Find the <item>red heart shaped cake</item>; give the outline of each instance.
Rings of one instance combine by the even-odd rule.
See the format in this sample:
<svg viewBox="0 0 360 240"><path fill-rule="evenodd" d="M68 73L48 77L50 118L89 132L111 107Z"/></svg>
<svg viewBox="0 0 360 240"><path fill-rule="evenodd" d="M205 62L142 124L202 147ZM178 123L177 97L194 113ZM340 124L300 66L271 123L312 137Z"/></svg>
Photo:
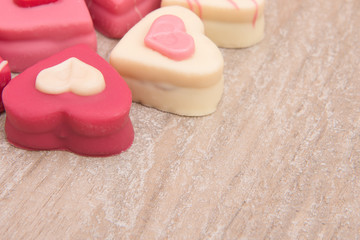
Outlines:
<svg viewBox="0 0 360 240"><path fill-rule="evenodd" d="M132 124L129 117L129 113L131 105L131 93L127 85L117 72L106 61L85 45L76 45L36 64L14 78L5 89L3 95L4 104L6 111L6 119L5 128L8 141L14 145L25 149L42 150L58 149L71 151L82 155L99 156L105 156L119 153L130 147L133 141L134 135Z"/></svg>
<svg viewBox="0 0 360 240"><path fill-rule="evenodd" d="M126 0L86 0L86 1L96 29L105 35L112 38L120 38L133 26L150 12L160 7L161 0L138 0L134 1Z"/></svg>
<svg viewBox="0 0 360 240"><path fill-rule="evenodd" d="M2 0L0 10L1 21L0 22L0 56L8 60L10 68L14 72L20 72L39 61L69 47L79 44L86 44L94 50L97 48L96 35L90 15L84 0L59 0L55 1L45 0L15 0Z"/></svg>

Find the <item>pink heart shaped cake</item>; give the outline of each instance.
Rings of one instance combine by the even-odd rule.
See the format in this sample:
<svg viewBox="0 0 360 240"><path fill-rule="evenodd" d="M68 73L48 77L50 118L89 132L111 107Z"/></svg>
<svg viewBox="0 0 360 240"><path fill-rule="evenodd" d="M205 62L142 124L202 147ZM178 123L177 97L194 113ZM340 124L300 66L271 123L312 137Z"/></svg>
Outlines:
<svg viewBox="0 0 360 240"><path fill-rule="evenodd" d="M86 45L77 45L39 62L14 78L4 90L3 99L6 112L5 129L8 141L14 145L22 148L36 150L48 150L55 149L71 151L82 155L99 156L105 156L119 153L129 148L133 141L134 133L129 114L132 99L130 89L114 68Z"/></svg>
<svg viewBox="0 0 360 240"><path fill-rule="evenodd" d="M96 36L91 17L84 1L80 0L2 0L0 10L1 21L0 22L0 55L8 60L10 68L14 72L21 72L31 65L64 49L77 44L86 44L94 50L97 49Z"/></svg>
<svg viewBox="0 0 360 240"><path fill-rule="evenodd" d="M96 29L108 37L115 38L120 38L133 26L150 12L160 7L161 0L138 0L134 1L126 0L86 0L86 1Z"/></svg>
<svg viewBox="0 0 360 240"><path fill-rule="evenodd" d="M161 7L177 5L188 8L198 15L204 23L206 35L220 47L231 48L241 48L251 46L261 41L264 36L264 10L265 0L162 0Z"/></svg>

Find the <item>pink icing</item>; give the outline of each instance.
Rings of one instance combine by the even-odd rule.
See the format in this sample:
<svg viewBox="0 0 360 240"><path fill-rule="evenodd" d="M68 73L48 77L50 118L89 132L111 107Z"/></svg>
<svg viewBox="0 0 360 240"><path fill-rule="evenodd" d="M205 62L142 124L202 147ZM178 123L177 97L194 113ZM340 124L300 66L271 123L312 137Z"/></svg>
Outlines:
<svg viewBox="0 0 360 240"><path fill-rule="evenodd" d="M255 0L251 0L255 5L255 13L254 15L252 25L253 23L253 27L255 27L258 15L258 11L259 7L257 1ZM232 0L228 0L237 10L239 9L238 5Z"/></svg>
<svg viewBox="0 0 360 240"><path fill-rule="evenodd" d="M252 1L255 5L256 8L253 20L253 26L254 28L257 20L259 7L257 1L256 0L252 0Z"/></svg>
<svg viewBox="0 0 360 240"><path fill-rule="evenodd" d="M232 0L227 0L235 7L233 8L239 9L238 5Z"/></svg>
<svg viewBox="0 0 360 240"><path fill-rule="evenodd" d="M41 5L50 3L58 1L56 0L14 0L14 1L18 6L25 7L32 7Z"/></svg>
<svg viewBox="0 0 360 240"><path fill-rule="evenodd" d="M195 51L195 44L193 39L186 31L184 23L179 17L172 15L163 15L156 19L153 23L149 31L144 40L145 45L150 48L171 59L179 61L187 59L192 56Z"/></svg>
<svg viewBox="0 0 360 240"><path fill-rule="evenodd" d="M199 17L202 18L202 7L199 1L198 0L194 0L194 1L197 6L199 10ZM187 2L191 10L194 11L193 5L192 4L192 0L187 0Z"/></svg>
<svg viewBox="0 0 360 240"><path fill-rule="evenodd" d="M127 31L136 24L136 23L150 12L160 7L161 0L86 0L87 5L90 13L93 19L94 25L97 30L108 37L115 38L122 38Z"/></svg>
<svg viewBox="0 0 360 240"><path fill-rule="evenodd" d="M60 0L56 2L35 7L28 8L20 7L11 0L1 0L0 14L2 21L0 21L0 54L3 58L8 60L10 68L14 72L20 72L39 61L68 47L82 43L86 44L95 50L97 45L96 40L96 34L86 5L83 0Z"/></svg>

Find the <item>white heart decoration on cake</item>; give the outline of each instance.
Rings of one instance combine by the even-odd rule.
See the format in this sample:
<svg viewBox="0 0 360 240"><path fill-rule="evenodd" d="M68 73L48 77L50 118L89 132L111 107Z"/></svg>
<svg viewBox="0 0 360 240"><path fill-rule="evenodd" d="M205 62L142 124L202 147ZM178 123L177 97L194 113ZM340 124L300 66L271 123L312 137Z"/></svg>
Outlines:
<svg viewBox="0 0 360 240"><path fill-rule="evenodd" d="M60 94L64 93L69 92L82 96L88 96L97 94L101 92L105 89L105 81L103 76L101 72L97 69L83 62L76 58L72 57L61 63L52 67L43 70L37 75L36 82L36 89L44 93L49 94Z"/></svg>

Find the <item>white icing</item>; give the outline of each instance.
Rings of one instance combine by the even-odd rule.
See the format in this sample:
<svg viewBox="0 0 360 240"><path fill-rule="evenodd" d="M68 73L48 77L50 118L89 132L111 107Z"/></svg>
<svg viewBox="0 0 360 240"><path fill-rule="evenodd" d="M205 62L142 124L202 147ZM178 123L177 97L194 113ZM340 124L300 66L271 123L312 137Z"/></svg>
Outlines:
<svg viewBox="0 0 360 240"><path fill-rule="evenodd" d="M246 23L226 22L215 21L207 20L203 20L207 35L217 46L227 48L242 48L249 47L261 41L264 37L264 15L258 18L255 27L251 22Z"/></svg>
<svg viewBox="0 0 360 240"><path fill-rule="evenodd" d="M83 62L76 58L72 57L61 63L52 67L42 70L37 76L35 85L36 89L44 93L51 94L59 94L67 92L71 92L78 95L83 96L88 96L97 94L101 92L105 89L105 81L103 76L101 72L97 69Z"/></svg>
<svg viewBox="0 0 360 240"><path fill-rule="evenodd" d="M0 71L2 71L4 67L8 64L8 61L5 60L1 62L0 65Z"/></svg>
<svg viewBox="0 0 360 240"><path fill-rule="evenodd" d="M210 114L216 111L217 106L222 96L224 80L222 79L214 85L202 88L181 87L163 83L154 83L126 77L123 77L132 91L133 101L138 102L150 107L154 107L160 110L186 116L202 116Z"/></svg>

